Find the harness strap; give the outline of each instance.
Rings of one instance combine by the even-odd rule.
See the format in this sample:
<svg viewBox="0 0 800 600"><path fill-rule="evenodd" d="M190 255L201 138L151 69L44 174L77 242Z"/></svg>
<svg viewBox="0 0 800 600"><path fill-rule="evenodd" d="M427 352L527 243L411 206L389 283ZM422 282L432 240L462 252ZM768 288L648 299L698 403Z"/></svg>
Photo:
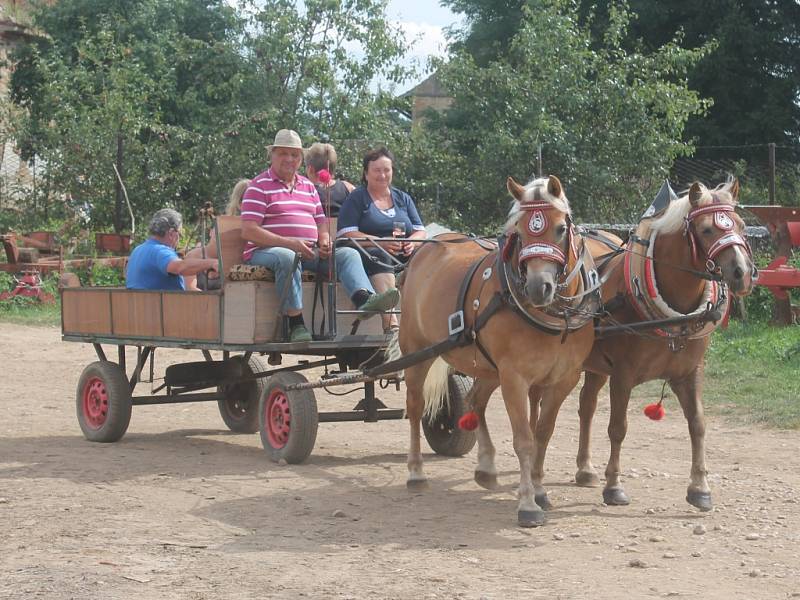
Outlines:
<svg viewBox="0 0 800 600"><path fill-rule="evenodd" d="M464 319L464 305L468 289L474 275L487 256L483 256L473 263L470 267L462 281L457 298L455 312L450 315L448 319L449 336L444 340L395 360L384 363L364 371L366 376L375 377L399 371L429 359L437 357L455 348L468 345L475 341L479 349L496 370L497 367L477 339L477 332L500 306L492 309L493 301L487 306L487 310L480 314L473 328L466 329ZM492 308L490 314L486 315L490 308Z"/></svg>

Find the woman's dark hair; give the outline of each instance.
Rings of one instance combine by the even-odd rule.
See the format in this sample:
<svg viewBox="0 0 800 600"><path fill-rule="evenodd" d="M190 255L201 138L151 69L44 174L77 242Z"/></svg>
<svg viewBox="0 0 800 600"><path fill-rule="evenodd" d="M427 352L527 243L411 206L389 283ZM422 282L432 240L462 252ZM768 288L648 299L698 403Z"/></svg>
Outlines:
<svg viewBox="0 0 800 600"><path fill-rule="evenodd" d="M365 177L369 164L383 157L388 158L394 166L395 158L392 152L385 147L380 147L370 151L364 156L362 163L362 176L361 180L362 184L366 185L366 177Z"/></svg>

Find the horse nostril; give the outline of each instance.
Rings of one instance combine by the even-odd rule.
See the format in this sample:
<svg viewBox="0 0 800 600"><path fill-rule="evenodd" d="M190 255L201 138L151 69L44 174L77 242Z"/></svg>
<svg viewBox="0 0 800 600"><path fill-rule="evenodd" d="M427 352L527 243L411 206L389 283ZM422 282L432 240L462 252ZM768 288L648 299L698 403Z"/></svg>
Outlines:
<svg viewBox="0 0 800 600"><path fill-rule="evenodd" d="M542 283L543 298L548 298L551 294L553 289L553 285L550 283Z"/></svg>
<svg viewBox="0 0 800 600"><path fill-rule="evenodd" d="M736 266L733 273L735 279L742 279L744 272L739 266Z"/></svg>

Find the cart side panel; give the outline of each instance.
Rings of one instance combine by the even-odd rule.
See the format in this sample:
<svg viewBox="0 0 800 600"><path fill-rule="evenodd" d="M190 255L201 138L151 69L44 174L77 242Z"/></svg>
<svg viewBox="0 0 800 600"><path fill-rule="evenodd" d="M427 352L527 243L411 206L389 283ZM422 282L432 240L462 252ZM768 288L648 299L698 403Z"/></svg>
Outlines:
<svg viewBox="0 0 800 600"><path fill-rule="evenodd" d="M223 339L224 343L259 343L275 341L275 320L279 311L277 286L274 282L251 281L226 281L224 288L224 314ZM313 325L316 332L319 328L325 314L322 308L319 304L316 309L316 321L312 322L312 310L314 301L315 283L303 283L303 310L305 323L310 329ZM364 335L382 335L381 318L375 317L361 323L358 333ZM349 333L356 315L337 315L337 331L341 334ZM337 285L337 309L354 309L352 303L342 285ZM323 288L323 297L327 305L327 284Z"/></svg>
<svg viewBox="0 0 800 600"><path fill-rule="evenodd" d="M68 288L61 291L62 329L64 334L97 334L108 335L112 333L110 289L106 288Z"/></svg>
<svg viewBox="0 0 800 600"><path fill-rule="evenodd" d="M163 292L162 297L164 337L188 340L220 341L220 309L221 297L220 293L176 292Z"/></svg>
<svg viewBox="0 0 800 600"><path fill-rule="evenodd" d="M150 338L164 337L162 318L161 292L157 291L127 290L121 289L111 291L111 303L113 319L113 332L115 336L130 336Z"/></svg>

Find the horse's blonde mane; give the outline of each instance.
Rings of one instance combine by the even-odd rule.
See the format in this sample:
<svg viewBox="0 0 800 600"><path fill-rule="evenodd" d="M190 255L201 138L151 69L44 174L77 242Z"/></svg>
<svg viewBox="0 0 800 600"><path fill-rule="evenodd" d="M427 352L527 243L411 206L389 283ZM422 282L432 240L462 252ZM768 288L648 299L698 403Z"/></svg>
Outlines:
<svg viewBox="0 0 800 600"><path fill-rule="evenodd" d="M660 233L668 234L680 231L685 225L685 220L691 208L689 200L689 189L683 191L678 199L671 202L664 214L653 221L651 229ZM730 191L734 182L734 177L729 177L726 182L720 184L711 191L700 183L701 195L699 206L704 206L713 202L712 192L716 194L721 201L736 206L736 201Z"/></svg>
<svg viewBox="0 0 800 600"><path fill-rule="evenodd" d="M551 194L548 190L549 177L542 177L534 179L524 186L525 191L523 198L524 201L545 201L549 203L558 210L571 216L571 211L568 200L562 190L561 196L557 197ZM514 200L510 209L504 228L506 232L514 228L522 213L519 201Z"/></svg>

